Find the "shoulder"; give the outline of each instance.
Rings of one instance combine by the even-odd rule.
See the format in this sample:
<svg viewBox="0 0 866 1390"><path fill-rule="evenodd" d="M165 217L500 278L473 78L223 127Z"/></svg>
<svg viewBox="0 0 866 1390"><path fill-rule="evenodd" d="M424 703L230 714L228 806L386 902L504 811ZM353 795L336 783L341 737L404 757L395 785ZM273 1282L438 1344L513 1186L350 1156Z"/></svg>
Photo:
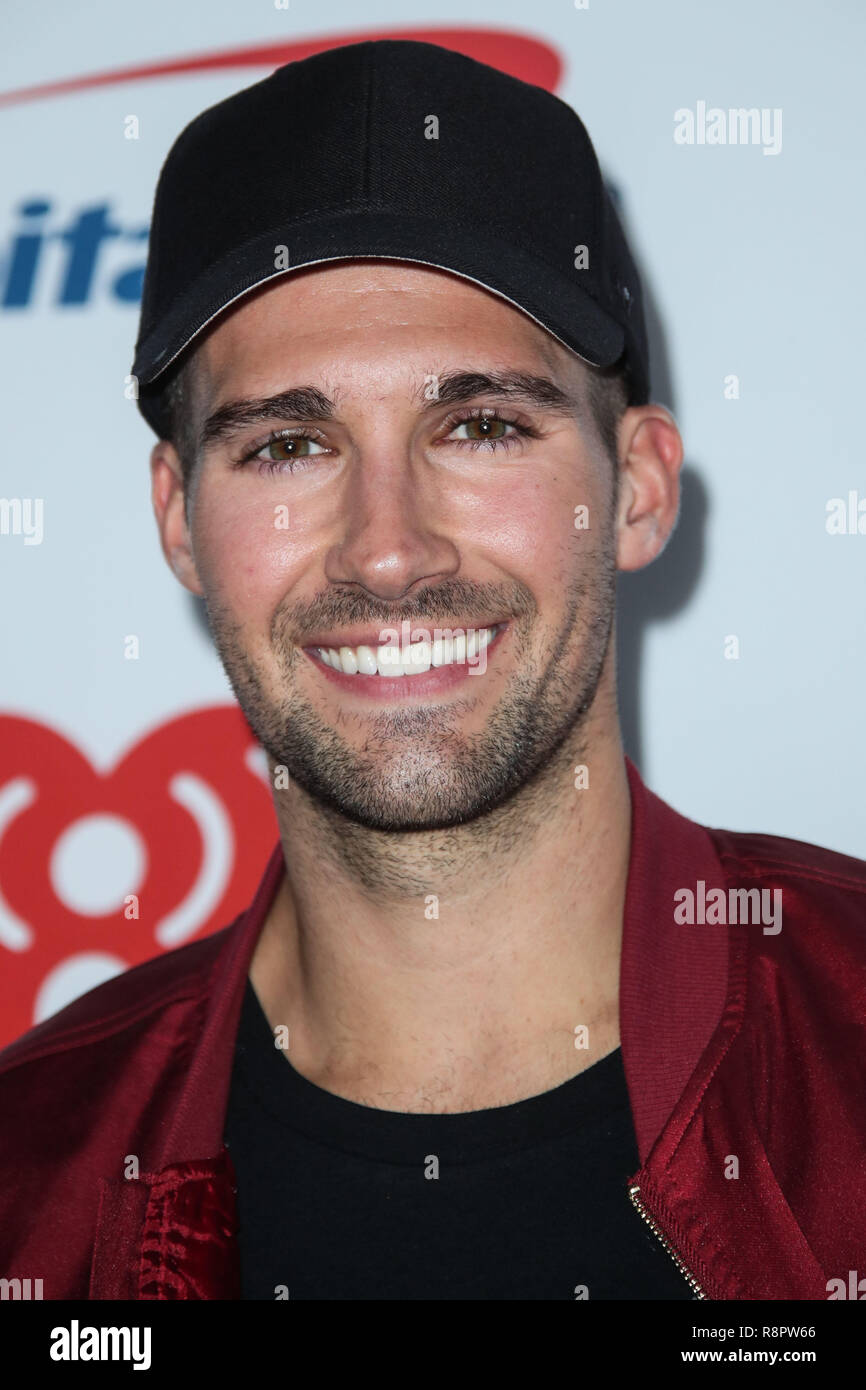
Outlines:
<svg viewBox="0 0 866 1390"><path fill-rule="evenodd" d="M741 916L752 943L752 958L768 955L791 973L807 969L816 984L823 975L834 988L842 988L866 1002L866 861L800 840L729 830L709 830L726 879L728 900L737 897L745 906L747 894L751 894L752 916Z"/></svg>
<svg viewBox="0 0 866 1390"><path fill-rule="evenodd" d="M170 1130L183 1090L190 1062L203 1029L211 986L232 926L160 955L101 984L27 1032L0 1052L0 1243L0 1261L13 1273L47 1270L53 1297L86 1297L102 1182L120 1180L127 1157L135 1155L145 1172L157 1163L162 1137Z"/></svg>
<svg viewBox="0 0 866 1390"><path fill-rule="evenodd" d="M852 1224L845 1234L833 1224L836 1196L827 1171L841 1174L859 1202L866 1193L866 1105L863 1094L863 1054L866 1043L866 862L816 845L775 836L711 830L729 889L757 889L769 908L776 899L779 929L751 924L735 929L741 941L731 957L746 968L735 967L735 988L742 998L742 1024L729 1055L730 1115L751 1111L758 1121L772 1172L816 1251L831 1249L845 1270L863 1231Z"/></svg>
<svg viewBox="0 0 866 1390"><path fill-rule="evenodd" d="M781 875L817 885L829 885L859 896L861 903L866 901L866 861L807 842L763 833L735 831L706 827L724 864L737 868L750 869L767 876Z"/></svg>
<svg viewBox="0 0 866 1390"><path fill-rule="evenodd" d="M853 946L866 947L866 861L810 843L767 834L708 828L730 889L756 887L778 892L783 923L804 924L823 933L838 931L849 937Z"/></svg>
<svg viewBox="0 0 866 1390"><path fill-rule="evenodd" d="M772 835L708 829L724 872L728 898L745 904L749 893L756 911L740 918L748 939L749 991L752 1009L769 1007L803 1038L810 1034L809 1021L828 1036L849 1026L862 1036L866 1029L866 862L814 844Z"/></svg>
<svg viewBox="0 0 866 1390"><path fill-rule="evenodd" d="M138 1033L158 1015L201 995L233 923L208 936L167 952L127 970L80 996L54 1015L31 1028L0 1051L0 1085L7 1074L42 1058L56 1058L56 1054L85 1049L89 1051L96 1042L110 1050L112 1041L118 1046L124 1034Z"/></svg>

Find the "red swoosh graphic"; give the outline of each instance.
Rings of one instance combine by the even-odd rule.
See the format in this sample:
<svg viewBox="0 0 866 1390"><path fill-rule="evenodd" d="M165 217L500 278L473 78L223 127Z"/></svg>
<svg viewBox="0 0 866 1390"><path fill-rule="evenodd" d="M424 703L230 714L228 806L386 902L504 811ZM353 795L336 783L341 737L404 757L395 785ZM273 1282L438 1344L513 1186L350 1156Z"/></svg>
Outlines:
<svg viewBox="0 0 866 1390"><path fill-rule="evenodd" d="M537 38L499 30L457 28L453 29L413 29L380 31L288 43L282 42L231 49L195 56L157 62L41 84L0 94L0 106L149 78L238 67L277 67L330 49L375 39L406 39L435 43L486 63L514 76L550 91L557 86L562 70L562 62L556 50Z"/></svg>

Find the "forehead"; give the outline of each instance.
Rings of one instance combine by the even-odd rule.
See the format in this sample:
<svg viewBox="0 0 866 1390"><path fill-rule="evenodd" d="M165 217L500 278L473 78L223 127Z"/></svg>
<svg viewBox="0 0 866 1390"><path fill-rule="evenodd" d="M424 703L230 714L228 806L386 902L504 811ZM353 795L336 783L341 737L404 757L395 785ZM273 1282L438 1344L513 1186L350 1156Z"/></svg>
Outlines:
<svg viewBox="0 0 866 1390"><path fill-rule="evenodd" d="M196 353L197 373L211 403L243 390L284 384L286 375L300 374L309 382L319 373L336 374L350 389L353 378L362 383L374 374L380 382L452 366L542 370L565 386L574 385L581 375L580 359L520 309L474 282L437 268L392 261L365 260L315 266L282 276L256 289L219 317L204 335Z"/></svg>

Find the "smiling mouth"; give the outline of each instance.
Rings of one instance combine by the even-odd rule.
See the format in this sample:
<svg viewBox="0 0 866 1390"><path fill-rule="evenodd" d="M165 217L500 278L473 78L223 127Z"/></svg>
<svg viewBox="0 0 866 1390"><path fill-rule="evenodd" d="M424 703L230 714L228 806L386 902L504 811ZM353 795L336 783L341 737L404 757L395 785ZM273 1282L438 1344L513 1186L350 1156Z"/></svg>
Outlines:
<svg viewBox="0 0 866 1390"><path fill-rule="evenodd" d="M405 645L390 644L377 646L367 645L333 647L313 646L303 649L325 665L344 675L390 678L422 676L434 669L466 665L477 666L488 648L507 625L505 621L489 627L460 629L432 629L445 634Z"/></svg>

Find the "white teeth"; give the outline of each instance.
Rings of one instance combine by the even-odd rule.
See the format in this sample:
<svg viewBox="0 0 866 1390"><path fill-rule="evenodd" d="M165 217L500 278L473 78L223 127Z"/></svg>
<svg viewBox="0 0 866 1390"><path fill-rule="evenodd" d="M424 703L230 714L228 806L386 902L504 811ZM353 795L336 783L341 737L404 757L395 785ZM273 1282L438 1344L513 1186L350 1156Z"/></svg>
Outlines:
<svg viewBox="0 0 866 1390"><path fill-rule="evenodd" d="M317 652L325 663L347 674L377 675L388 678L424 673L431 668L474 661L499 630L497 625L490 628L470 629L468 634L457 634L452 637L439 637L429 641L424 640L410 644L405 651L391 645L374 648L366 644L355 648L344 646L338 649L318 647Z"/></svg>
<svg viewBox="0 0 866 1390"><path fill-rule="evenodd" d="M373 675L377 674L377 658L376 651L368 645L363 645L356 648L357 668L359 673L367 675Z"/></svg>
<svg viewBox="0 0 866 1390"><path fill-rule="evenodd" d="M409 673L423 673L430 669L432 654L432 642L422 641L409 645L408 652L409 661L406 668Z"/></svg>
<svg viewBox="0 0 866 1390"><path fill-rule="evenodd" d="M377 649L377 660L378 674L383 677L392 678L402 676L404 672L403 663L399 660L400 652L398 648L386 646Z"/></svg>
<svg viewBox="0 0 866 1390"><path fill-rule="evenodd" d="M453 655L453 647L452 640L449 636L448 638L437 638L432 641L432 665L435 667L451 664Z"/></svg>

